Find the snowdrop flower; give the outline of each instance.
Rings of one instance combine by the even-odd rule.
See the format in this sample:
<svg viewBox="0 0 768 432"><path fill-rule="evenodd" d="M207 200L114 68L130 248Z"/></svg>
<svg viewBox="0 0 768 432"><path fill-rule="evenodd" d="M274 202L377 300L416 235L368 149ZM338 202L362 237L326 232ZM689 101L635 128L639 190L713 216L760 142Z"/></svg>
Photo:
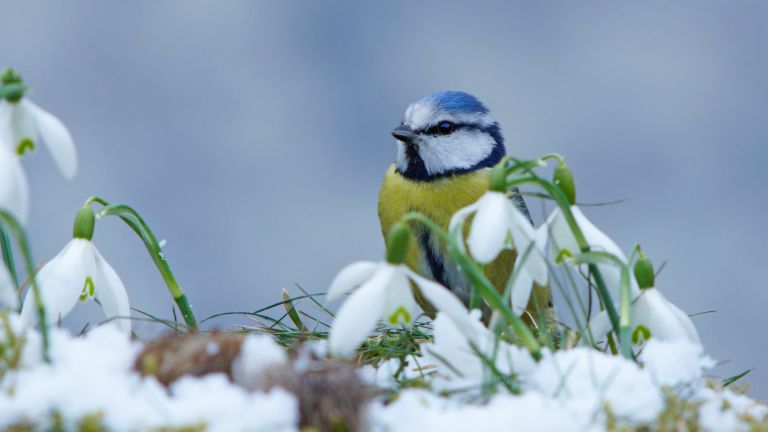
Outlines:
<svg viewBox="0 0 768 432"><path fill-rule="evenodd" d="M577 255L582 251L559 206L548 218L546 223L551 241L552 254L556 257L566 249L571 255ZM614 241L589 221L577 206L573 205L570 208L576 222L580 228L591 250L605 252L615 256L623 262L627 262L627 257ZM618 302L620 290L621 270L618 266L608 262L596 264L604 279L611 296ZM635 298L640 293L635 280L632 277L630 287L631 297Z"/></svg>
<svg viewBox="0 0 768 432"><path fill-rule="evenodd" d="M685 313L672 303L656 288L643 289L631 307L631 330L637 331L638 326L642 326L649 331L651 339L668 342L683 341L697 344L701 343L698 333L690 318ZM602 312L590 322L591 332L596 338L604 336L612 328L606 312Z"/></svg>
<svg viewBox="0 0 768 432"><path fill-rule="evenodd" d="M75 223L73 239L67 244L61 252L44 266L37 275L37 279L49 321L54 322L71 311L79 300L84 301L93 298L99 302L107 318L119 318L115 321L121 330L130 333L131 325L129 318L130 309L126 290L120 278L99 252L91 241L94 229L95 217L93 211L88 207L84 207L78 213ZM37 319L34 307L34 302L31 291L25 298L21 316L26 323L30 323Z"/></svg>
<svg viewBox="0 0 768 432"><path fill-rule="evenodd" d="M491 262L506 248L517 250L519 265L515 266L517 274L511 289L513 310L520 316L527 306L534 281L542 286L548 284L548 270L543 251L546 243L546 227L535 229L525 215L521 212L503 191L490 190L476 202L458 211L451 219L450 228L451 233L461 232L457 230L470 215L474 215L466 242L470 253L479 263L486 264Z"/></svg>
<svg viewBox="0 0 768 432"><path fill-rule="evenodd" d="M69 131L57 117L42 109L23 95L26 90L19 75L12 70L7 69L2 76L2 84L6 89L12 87L17 90L7 94L0 104L0 138L17 154L22 155L29 150L34 150L41 137L46 144L61 172L67 178L73 178L77 170L77 160L76 151L72 137Z"/></svg>
<svg viewBox="0 0 768 432"><path fill-rule="evenodd" d="M654 288L655 282L655 272L652 264L638 245L636 249L638 257L633 269L634 277L641 291L631 307L630 315L631 321L631 329L636 329L640 326L649 331L652 339L659 341L682 341L700 345L700 340L697 332L692 322L688 316L664 297L658 289ZM608 318L600 314L591 324L593 334L601 336L605 334L609 328Z"/></svg>
<svg viewBox="0 0 768 432"><path fill-rule="evenodd" d="M535 368L536 362L526 349L501 340L490 330L482 324L480 310L474 309L469 313L467 322L472 324L472 334L467 336L467 329L459 329L454 321L439 312L433 322L434 341L422 344L423 359L420 365L435 365L437 373L432 381L432 390L445 391L472 388L482 389L481 383L487 378L488 366L478 354L478 352L490 359L495 359L494 367L503 374L516 373L522 375L529 373Z"/></svg>
<svg viewBox="0 0 768 432"><path fill-rule="evenodd" d="M388 245L387 262L356 262L343 269L334 279L328 292L328 299L332 300L346 293L354 291L342 305L335 317L329 337L330 352L337 355L349 355L362 343L382 317L391 325L409 325L416 316L419 309L413 295L411 283L418 287L423 296L438 310L457 322L458 327L472 331L466 308L456 296L443 286L418 275L403 264L410 240L409 228L401 224L395 224L388 235Z"/></svg>

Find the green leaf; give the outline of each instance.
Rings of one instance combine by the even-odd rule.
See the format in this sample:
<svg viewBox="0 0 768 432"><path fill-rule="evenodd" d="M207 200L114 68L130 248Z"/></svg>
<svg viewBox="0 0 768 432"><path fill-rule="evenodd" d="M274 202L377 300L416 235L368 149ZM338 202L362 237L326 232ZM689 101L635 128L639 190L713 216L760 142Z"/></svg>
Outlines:
<svg viewBox="0 0 768 432"><path fill-rule="evenodd" d="M196 331L198 327L197 321L186 296L179 285L153 232L136 211L127 205L121 204L107 205L99 212L99 216L118 216L141 238L145 245L146 249L162 276L190 331ZM105 201L97 199L92 200L103 203L104 205Z"/></svg>
<svg viewBox="0 0 768 432"><path fill-rule="evenodd" d="M750 373L755 369L749 369L745 371L731 377L723 380L722 383L723 387L726 387L732 384Z"/></svg>

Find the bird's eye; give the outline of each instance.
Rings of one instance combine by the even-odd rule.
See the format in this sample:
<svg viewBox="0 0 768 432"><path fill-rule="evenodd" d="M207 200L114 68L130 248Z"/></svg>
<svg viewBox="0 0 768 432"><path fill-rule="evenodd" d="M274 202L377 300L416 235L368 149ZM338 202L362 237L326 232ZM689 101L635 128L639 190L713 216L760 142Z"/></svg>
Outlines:
<svg viewBox="0 0 768 432"><path fill-rule="evenodd" d="M438 134L443 135L447 135L453 132L455 127L454 124L448 121L445 121L438 124L437 130Z"/></svg>

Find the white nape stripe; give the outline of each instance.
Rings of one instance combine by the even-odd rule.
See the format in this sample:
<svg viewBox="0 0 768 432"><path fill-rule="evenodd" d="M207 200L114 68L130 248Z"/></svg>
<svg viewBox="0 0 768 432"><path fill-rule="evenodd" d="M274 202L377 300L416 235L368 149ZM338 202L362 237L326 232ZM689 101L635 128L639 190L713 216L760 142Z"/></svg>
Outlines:
<svg viewBox="0 0 768 432"><path fill-rule="evenodd" d="M420 101L412 104L407 108L403 120L403 124L410 126L413 130L423 130L442 121L449 121L458 124L472 124L480 126L488 126L494 123L493 118L488 113L470 112L464 112L456 113L440 111L433 103Z"/></svg>

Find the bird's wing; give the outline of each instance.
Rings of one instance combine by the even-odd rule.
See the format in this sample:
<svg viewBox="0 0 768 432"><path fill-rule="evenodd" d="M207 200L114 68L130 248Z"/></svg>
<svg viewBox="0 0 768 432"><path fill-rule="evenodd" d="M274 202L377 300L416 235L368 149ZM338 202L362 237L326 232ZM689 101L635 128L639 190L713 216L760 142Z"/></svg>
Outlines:
<svg viewBox="0 0 768 432"><path fill-rule="evenodd" d="M527 218L529 222L533 225L533 222L530 213L523 197L520 193L518 187L510 188L507 194L509 198L518 210Z"/></svg>

